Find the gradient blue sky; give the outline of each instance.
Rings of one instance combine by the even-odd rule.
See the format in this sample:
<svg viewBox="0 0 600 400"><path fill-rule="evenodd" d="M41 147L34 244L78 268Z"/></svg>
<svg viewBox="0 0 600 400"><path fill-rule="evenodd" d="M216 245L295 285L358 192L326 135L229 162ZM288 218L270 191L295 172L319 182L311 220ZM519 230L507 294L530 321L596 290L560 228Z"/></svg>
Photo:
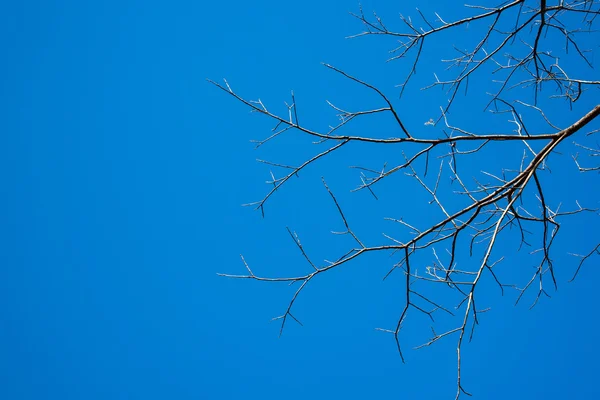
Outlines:
<svg viewBox="0 0 600 400"><path fill-rule="evenodd" d="M323 61L342 67L394 93L398 64L384 64L391 43L384 40L344 40L362 27L347 14L358 9L356 1L251 2L153 1L21 1L0 4L0 123L0 177L3 189L0 198L0 398L9 400L70 399L284 399L375 398L426 399L452 398L455 388L455 340L418 351L406 350L407 364L401 364L392 339L373 328L393 326L403 301L397 284L380 280L393 261L379 255L314 283L301 298L295 313L305 326L291 325L278 340L278 326L268 320L282 312L291 293L289 287L218 278L216 272L244 273L238 256L242 252L257 273L306 271L284 227L294 228L316 259L332 258L346 247L327 232L342 228L318 180L324 174L347 207L348 215L360 219L364 211L351 200L358 199L374 211L396 205L406 194L397 186L385 186L383 202L375 204L366 194L347 194L357 183L356 173L334 169L352 155L368 162L373 154L353 148L301 177L294 189L280 193L267 208L267 218L239 205L262 197L269 171L254 161L256 157L295 162L302 158L283 143L255 153L249 140L266 136L270 122L252 114L204 80L226 78L237 91L280 108L292 88L308 121L321 126L334 122L323 101L328 97L350 106L373 98L318 65ZM560 256L559 290L531 311L526 303L514 308L514 294L490 299L493 312L486 314L472 344L465 348L464 386L481 399L600 399L596 378L598 358L597 257L574 283L566 283L574 268L573 258ZM421 126L440 103L428 103L426 97L401 103L413 126ZM577 221L558 250L582 252L590 247L598 230L583 234ZM399 11L414 15L415 0L391 5L383 1L365 1L363 6L393 20ZM407 330L408 342L427 339L427 320L416 319L426 330ZM550 191L559 195L585 181L575 179ZM580 196L597 205L598 187L589 187ZM451 17L451 5L427 6ZM567 124L582 114L559 115Z"/></svg>

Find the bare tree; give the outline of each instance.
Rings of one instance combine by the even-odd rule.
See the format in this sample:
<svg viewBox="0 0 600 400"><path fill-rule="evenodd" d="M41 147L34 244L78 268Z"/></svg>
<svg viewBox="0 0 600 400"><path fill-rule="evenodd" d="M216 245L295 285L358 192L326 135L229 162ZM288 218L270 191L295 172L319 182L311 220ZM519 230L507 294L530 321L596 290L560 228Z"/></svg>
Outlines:
<svg viewBox="0 0 600 400"><path fill-rule="evenodd" d="M380 97L380 106L354 111L329 103L339 118L338 123L325 130L317 130L300 123L294 92L284 114L278 115L259 100L249 100L239 94L227 83L212 83L256 112L270 118L275 124L271 135L257 142L257 148L294 130L313 139L318 150L299 165L259 160L273 168L271 188L261 200L251 204L263 213L269 200L305 168L317 168L319 161L351 143L396 146L401 157L392 165L356 167L360 181L356 190L367 190L376 198L376 184L393 176L400 180L414 180L428 193L440 216L436 222L423 226L404 209L390 210L391 220L404 230L402 240L386 235L383 243L368 246L353 229L333 191L322 181L344 226L343 233L351 237L355 245L333 261L320 264L311 260L295 232L287 230L311 270L302 275L268 277L255 274L242 257L247 273L243 275L221 274L228 277L270 282L298 283L280 319L282 332L289 318L297 321L292 311L305 287L313 280L369 253L392 252L400 256L388 271L403 273L405 302L393 328L383 330L393 334L402 362L401 329L408 315L414 312L425 313L434 322L435 313L460 314L455 327L439 334L432 326L432 337L419 347L428 346L446 337L455 336L457 347L457 398L466 391L461 380L461 346L473 333L482 309L476 299L482 280L495 281L502 292L507 288L516 290L517 303L528 290L534 291L533 306L552 287L557 288L553 248L564 217L588 212L590 224L597 224L598 211L574 200L562 208L556 199L548 199L546 186L561 184L550 180L552 158L571 153L573 170L595 179L600 168L593 160L600 155L600 148L594 136L600 104L581 110L582 99L597 96L600 83L592 68L593 54L580 44L588 39L593 47L600 43L592 28L600 11L600 1L540 0L513 0L492 7L466 5L464 17L450 22L437 13L430 16L416 10L418 21L401 16L396 31L375 14L368 16L362 10L353 16L362 24L364 31L352 37L382 36L396 41L390 60L404 63L406 74L398 84L400 98L415 98L423 93L411 84L428 43L442 40L447 33L471 26L468 49L453 47L454 56L442 61L444 78L437 74L426 90L441 89L439 115L420 126L408 126L394 99L366 81L329 64L324 66ZM506 255L496 249L501 241L510 241L519 239L515 251L526 249L527 262L535 266L532 276L523 282L503 282L497 272ZM492 122L476 129L451 122L456 106L464 110L466 104L457 104L463 89L467 100L477 94L477 88L494 81L496 91L490 92L481 107L469 99L470 113L485 112ZM344 134L345 128L356 119L370 118L381 114L389 115L398 134L386 136ZM510 154L500 170L486 171L486 164L473 168L473 161L459 168L464 160L486 161L475 157L490 148ZM600 253L599 243L574 258L573 278ZM437 288L454 291L458 299L457 304L447 304L434 298ZM569 126L558 126L555 122L557 110L571 121ZM423 259L430 259L424 269Z"/></svg>

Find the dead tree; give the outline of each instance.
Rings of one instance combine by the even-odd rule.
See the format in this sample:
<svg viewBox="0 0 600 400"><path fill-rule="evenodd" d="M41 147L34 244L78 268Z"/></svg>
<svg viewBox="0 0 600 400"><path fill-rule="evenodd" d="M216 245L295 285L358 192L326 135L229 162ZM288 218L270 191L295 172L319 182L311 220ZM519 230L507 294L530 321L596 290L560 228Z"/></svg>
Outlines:
<svg viewBox="0 0 600 400"><path fill-rule="evenodd" d="M535 292L533 304L558 284L555 273L554 248L562 221L573 214L588 213L590 224L598 224L598 211L593 207L573 201L562 208L556 198L548 199L546 187L554 157L570 155L572 169L595 179L600 169L593 161L600 153L595 134L600 107L589 102L589 98L597 96L600 83L592 68L592 54L581 45L582 37L596 47L600 41L593 26L600 12L600 1L544 0L513 0L494 6L465 6L463 18L449 22L436 13L429 16L417 10L417 20L402 16L393 29L376 14L368 16L361 11L354 15L365 30L353 37L381 36L395 41L390 60L408 67L398 86L399 97L392 98L366 81L329 64L325 67L374 93L381 100L379 105L355 111L331 104L339 119L336 125L320 130L301 124L293 91L285 114L276 114L260 100L249 100L238 93L228 84L211 83L254 111L271 119L275 125L270 136L258 142L257 148L295 131L313 139L317 150L300 165L289 165L281 161L261 161L273 168L271 188L261 200L251 204L263 214L267 203L288 186L302 170L320 166L318 162L347 145L397 146L399 159L382 161L383 166L357 166L360 182L355 190L366 190L374 195L379 182L393 178L414 180L428 193L440 216L437 222L424 226L406 217L406 209L389 210L391 220L404 230L402 240L386 235L382 244L367 244L353 229L333 191L322 181L344 226L344 232L356 243L334 261L320 264L310 258L294 232L287 229L310 270L303 275L266 277L255 273L242 257L248 274L223 276L269 282L298 283L280 318L282 331L289 318L297 320L292 311L304 289L312 281L370 253L393 252L399 257L388 271L403 274L405 302L393 328L384 330L393 334L402 362L401 331L407 316L414 312L426 313L432 320L435 313L459 314L455 328L439 333L432 327L433 336L421 346L428 346L446 337L455 336L458 366L456 399L466 392L461 381L461 346L473 333L482 309L476 301L477 289L483 280L494 280L501 290L517 290L517 303L528 290ZM423 89L436 90L441 97L439 115L418 126L408 126L397 103L405 99L418 98L423 92L411 84L428 43L438 40L451 45L447 33L470 28L472 44L467 50L454 46L454 57L439 61L447 68ZM486 102L480 108L474 102L469 112L486 112L491 123L474 129L453 122L453 112L459 98L472 96L481 81L494 82L495 91L487 94ZM529 264L535 267L532 277L523 282L503 282L497 271L520 266L501 264L506 255L495 251L501 240L519 240L517 251L524 249ZM464 168L460 163L487 149L511 143L508 151L520 154L516 163L511 159L499 170L486 172L486 165ZM388 115L397 132L384 136L346 134L345 129L353 120L370 118L376 115ZM573 258L573 279L600 254L599 243ZM459 300L456 304L445 304L419 290L424 284L453 291ZM567 126L558 126L554 121L558 110L572 122ZM423 253L430 259L425 268L417 256ZM578 105L586 101L593 106L583 109ZM451 191L443 182L452 183Z"/></svg>

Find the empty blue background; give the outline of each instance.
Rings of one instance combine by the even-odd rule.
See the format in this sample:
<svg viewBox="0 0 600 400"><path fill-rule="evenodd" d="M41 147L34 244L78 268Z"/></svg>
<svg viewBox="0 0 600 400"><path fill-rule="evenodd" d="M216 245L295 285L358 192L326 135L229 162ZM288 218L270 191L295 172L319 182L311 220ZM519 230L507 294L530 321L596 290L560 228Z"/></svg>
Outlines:
<svg viewBox="0 0 600 400"><path fill-rule="evenodd" d="M455 339L415 352L404 346L408 364L401 364L393 339L373 328L392 328L402 306L401 280L381 282L381 278L394 261L379 254L316 281L299 299L295 313L305 326L290 324L280 339L278 323L268 321L283 312L292 292L287 286L223 279L216 272L245 273L238 255L242 252L256 273L292 275L308 271L284 228L295 229L316 260L338 256L349 245L328 233L343 228L318 178L324 174L349 213L360 221L363 204L374 212L396 204L404 195L398 185L384 186L389 200L377 203L366 193L348 194L357 183L356 172L334 169L353 155L369 161L371 150L349 149L305 174L269 202L265 218L240 204L260 199L266 192L269 169L255 162L255 157L295 163L309 153L297 154L282 142L255 153L249 140L266 137L272 126L205 81L226 77L234 88L251 98L260 98L281 112L292 88L296 92L302 119L322 127L335 122L323 100L333 98L350 107L375 99L319 65L328 61L382 87L395 97L399 64L384 64L392 42L373 38L347 40L343 38L363 29L347 12L359 9L355 1L254 2L148 1L21 1L0 4L0 183L0 399L158 399L453 398L456 382ZM597 376L597 259L591 260L575 282L567 283L577 263L572 257L559 255L559 290L530 311L527 303L514 308L514 294L494 297L472 344L465 347L465 388L480 398L565 399L600 398ZM598 230L582 235L583 223L566 231L559 253L590 251ZM420 128L439 105L423 100L402 102L401 106L411 125ZM394 21L398 12L413 13L416 2L392 5L370 0L362 6ZM413 323L424 327L404 336L417 344L428 339L428 320L417 316ZM597 204L598 188L591 186L581 194L591 208ZM580 186L582 177L551 190L554 194ZM430 9L458 16L448 4ZM582 113L564 114L564 126L580 117ZM414 210L415 216L429 212L425 205ZM583 112L594 103L583 103Z"/></svg>

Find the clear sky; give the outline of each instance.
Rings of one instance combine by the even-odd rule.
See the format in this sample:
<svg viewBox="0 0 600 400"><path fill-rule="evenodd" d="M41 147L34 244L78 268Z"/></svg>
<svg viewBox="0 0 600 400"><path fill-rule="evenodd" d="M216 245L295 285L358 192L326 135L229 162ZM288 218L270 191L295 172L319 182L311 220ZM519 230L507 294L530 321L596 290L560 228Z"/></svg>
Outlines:
<svg viewBox="0 0 600 400"><path fill-rule="evenodd" d="M348 243L328 233L342 226L319 180L324 175L352 217L395 216L393 207L402 207L407 188L399 184L383 186L379 204L366 193L348 193L358 182L356 172L345 169L353 156L367 163L375 159L374 148L353 148L303 175L268 205L265 218L240 204L260 199L268 189L269 169L255 162L256 157L294 163L306 156L291 138L254 152L250 139L266 138L272 126L205 81L225 79L244 96L261 99L280 111L294 88L302 118L321 127L336 122L325 103L328 98L350 107L377 100L319 65L320 61L334 64L379 86L395 97L401 64L384 63L393 42L371 38L344 40L363 27L347 13L359 9L356 1L110 1L20 1L0 4L0 183L0 398L9 400L72 399L361 399L374 398L429 399L454 398L456 367L454 338L415 352L408 348L428 339L428 320L418 317L405 335L407 364L401 364L392 338L374 329L393 327L402 306L400 279L382 282L381 278L394 261L383 254L358 262L313 284L302 296L294 313L305 326L290 324L280 339L278 323L268 321L284 311L293 287L219 278L216 272L245 273L238 255L242 252L255 271L273 275L306 272L307 267L284 228L294 229L316 260L338 256ZM566 231L556 256L560 289L529 311L530 301L514 308L515 295L494 292L473 342L465 347L464 386L481 399L600 399L598 382L598 258L590 262L575 282L567 283L577 263L564 253L588 251L599 234L578 220ZM599 206L597 180L577 178L562 183L559 161L554 196L587 186L579 194L589 207ZM411 126L421 127L440 105L425 95L399 103ZM364 1L363 7L395 21L398 12L414 15L415 2ZM564 127L594 105L593 95L571 114L554 115ZM457 16L449 4L426 8ZM426 204L413 209L415 217L429 212ZM368 237L381 241L383 225ZM357 227L366 231L370 223L361 221ZM440 59L430 53L424 62Z"/></svg>

